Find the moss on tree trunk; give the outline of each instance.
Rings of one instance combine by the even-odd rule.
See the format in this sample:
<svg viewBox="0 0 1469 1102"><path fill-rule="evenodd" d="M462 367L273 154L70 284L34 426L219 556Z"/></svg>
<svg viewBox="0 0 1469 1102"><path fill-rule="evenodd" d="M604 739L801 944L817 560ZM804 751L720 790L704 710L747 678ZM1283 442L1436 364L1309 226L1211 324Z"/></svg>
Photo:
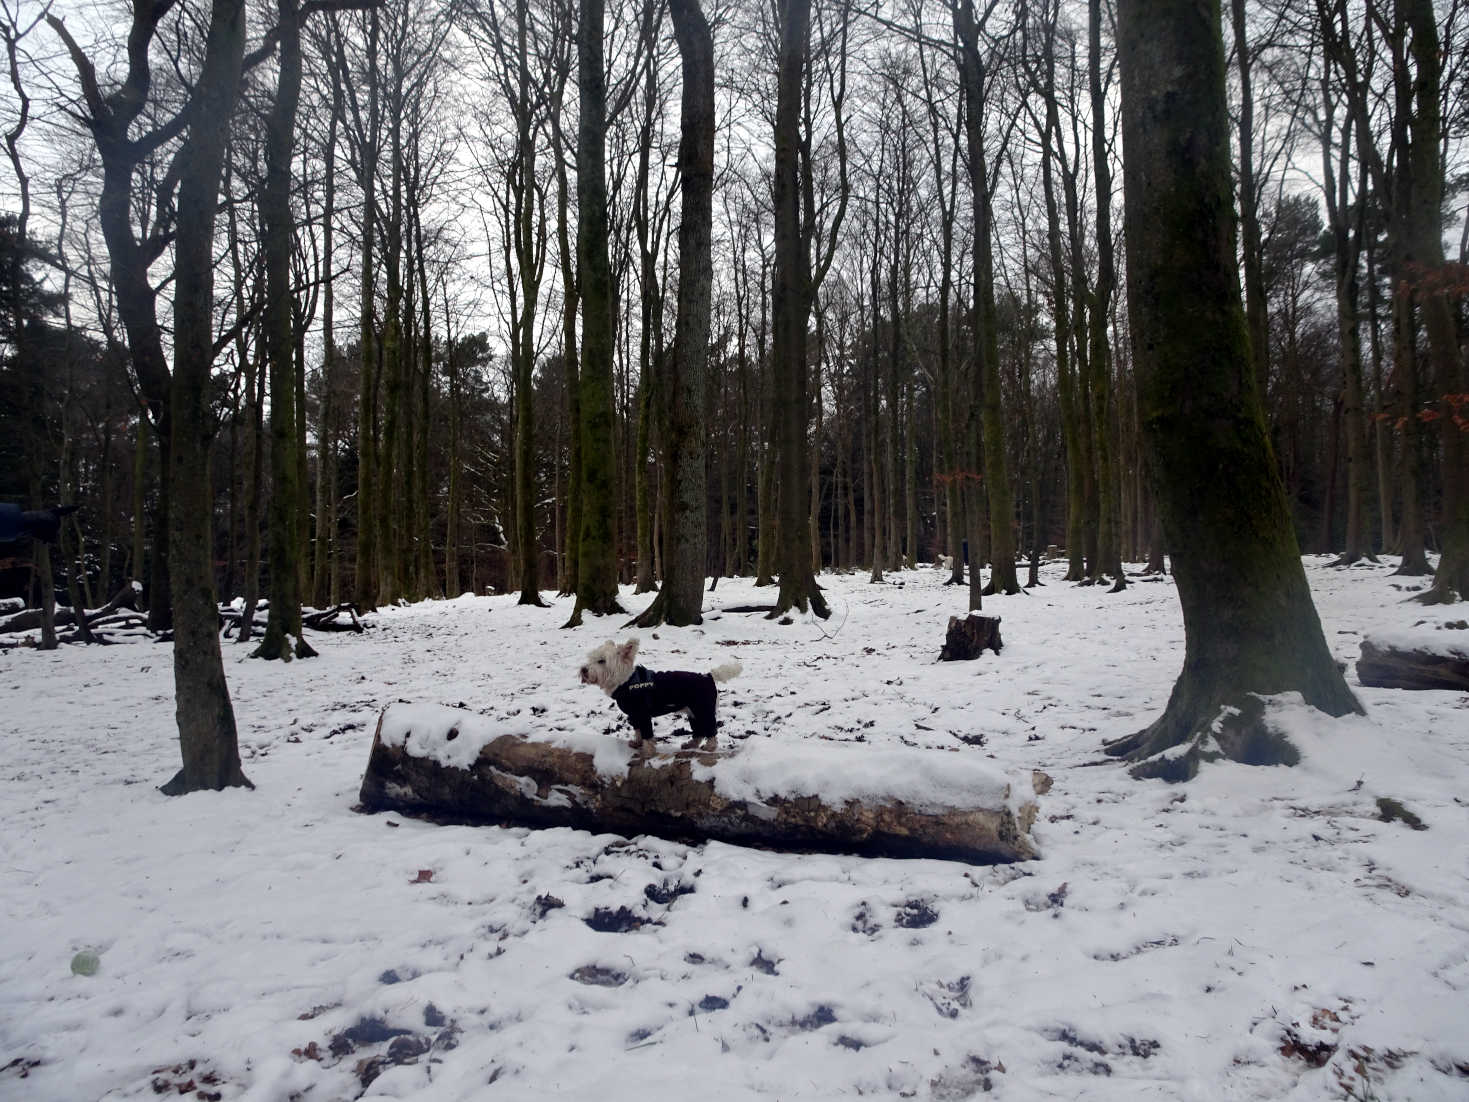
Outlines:
<svg viewBox="0 0 1469 1102"><path fill-rule="evenodd" d="M1185 778L1211 753L1254 763L1291 762L1294 751L1264 730L1256 696L1297 690L1309 704L1334 716L1360 710L1326 644L1294 539L1285 493L1272 456L1250 356L1238 274L1219 8L1173 0L1121 0L1119 16L1129 293L1140 416L1147 455L1187 631L1184 667L1163 715L1148 729L1108 745L1108 752L1139 763L1185 744L1189 750L1134 769L1141 774Z"/></svg>

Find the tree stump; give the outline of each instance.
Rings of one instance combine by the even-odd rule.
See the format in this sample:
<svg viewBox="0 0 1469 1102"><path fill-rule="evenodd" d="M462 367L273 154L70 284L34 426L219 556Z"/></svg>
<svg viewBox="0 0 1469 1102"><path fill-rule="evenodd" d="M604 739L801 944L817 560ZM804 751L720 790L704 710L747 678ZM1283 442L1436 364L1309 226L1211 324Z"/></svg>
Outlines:
<svg viewBox="0 0 1469 1102"><path fill-rule="evenodd" d="M1469 691L1469 641L1436 649L1410 649L1398 644L1381 642L1369 638L1363 640L1356 668L1360 682L1365 686L1410 689L1438 689Z"/></svg>
<svg viewBox="0 0 1469 1102"><path fill-rule="evenodd" d="M669 752L637 757L623 738L586 732L550 732L537 737L465 711L442 707L396 704L380 717L360 795L363 810L393 810L445 821L573 828L630 835L646 833L688 842L713 840L803 852L842 852L878 856L941 858L976 864L1006 863L1038 856L1028 832L1037 812L1034 780L1012 780L986 763L957 751L894 749L820 741L793 743L753 739L732 750Z"/></svg>
<svg viewBox="0 0 1469 1102"><path fill-rule="evenodd" d="M997 655L1003 646L1000 636L1000 618L983 616L977 613L971 613L964 617L954 616L949 619L946 638L939 657L940 661L970 660L979 658L985 649L992 649Z"/></svg>

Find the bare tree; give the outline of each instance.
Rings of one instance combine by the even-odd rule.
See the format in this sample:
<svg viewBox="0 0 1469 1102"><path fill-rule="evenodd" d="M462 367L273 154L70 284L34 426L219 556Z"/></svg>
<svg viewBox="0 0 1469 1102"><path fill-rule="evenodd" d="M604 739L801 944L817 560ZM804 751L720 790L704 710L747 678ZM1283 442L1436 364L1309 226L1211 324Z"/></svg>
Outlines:
<svg viewBox="0 0 1469 1102"><path fill-rule="evenodd" d="M609 253L605 149L608 108L603 42L605 0L580 0L577 76L580 106L577 152L577 279L582 311L582 340L579 384L581 455L581 525L579 535L576 603L568 626L579 626L584 612L600 615L623 611L618 602L616 548L614 538L615 491L613 381L614 333L612 306L614 292Z"/></svg>
<svg viewBox="0 0 1469 1102"><path fill-rule="evenodd" d="M713 272L712 253L715 134L715 83L713 41L709 24L697 0L670 0L670 11L682 61L683 84L679 157L682 205L679 233L679 278L677 315L673 350L663 382L668 404L665 426L665 492L666 541L663 588L638 623L645 627L662 621L677 626L701 623L702 596L707 554L706 477L704 446L705 387L708 370Z"/></svg>

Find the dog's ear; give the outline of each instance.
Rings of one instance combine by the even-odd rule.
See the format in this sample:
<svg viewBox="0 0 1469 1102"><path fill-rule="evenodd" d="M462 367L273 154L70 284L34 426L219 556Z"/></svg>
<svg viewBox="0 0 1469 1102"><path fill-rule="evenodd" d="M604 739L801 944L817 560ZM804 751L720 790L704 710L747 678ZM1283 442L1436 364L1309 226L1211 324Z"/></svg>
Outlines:
<svg viewBox="0 0 1469 1102"><path fill-rule="evenodd" d="M634 638L629 640L618 648L619 659L627 663L633 663L639 647L639 638Z"/></svg>

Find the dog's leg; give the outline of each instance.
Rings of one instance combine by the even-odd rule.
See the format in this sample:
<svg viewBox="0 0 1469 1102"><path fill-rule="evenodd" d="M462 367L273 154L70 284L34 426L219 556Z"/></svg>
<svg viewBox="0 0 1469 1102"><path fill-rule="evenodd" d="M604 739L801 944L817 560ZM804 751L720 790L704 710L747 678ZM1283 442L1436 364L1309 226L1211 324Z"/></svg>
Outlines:
<svg viewBox="0 0 1469 1102"><path fill-rule="evenodd" d="M634 723L635 736L631 744L632 749L638 757L651 757L655 751L655 744L650 717Z"/></svg>
<svg viewBox="0 0 1469 1102"><path fill-rule="evenodd" d="M687 710L690 720L692 733L690 739L683 744L683 749L697 749L714 750L716 743L716 726L713 696L711 692L711 699L701 702L697 708L691 708Z"/></svg>
<svg viewBox="0 0 1469 1102"><path fill-rule="evenodd" d="M680 710L679 714L689 722L690 730L690 737L679 747L684 750L697 749L702 737L700 730L701 726L695 709L686 707Z"/></svg>

